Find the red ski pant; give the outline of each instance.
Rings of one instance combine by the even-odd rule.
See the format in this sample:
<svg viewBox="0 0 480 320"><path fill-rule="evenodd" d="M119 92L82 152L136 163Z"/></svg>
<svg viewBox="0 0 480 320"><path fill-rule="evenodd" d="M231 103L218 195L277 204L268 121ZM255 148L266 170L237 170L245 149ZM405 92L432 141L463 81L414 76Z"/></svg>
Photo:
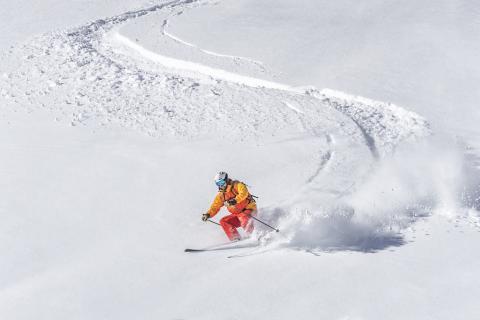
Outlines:
<svg viewBox="0 0 480 320"><path fill-rule="evenodd" d="M223 217L220 221L220 223L226 234L228 238L232 241L241 239L237 229L237 228L241 227L249 234L253 233L254 227L253 222L250 215L256 212L251 210L246 210L240 213L233 213L227 216Z"/></svg>

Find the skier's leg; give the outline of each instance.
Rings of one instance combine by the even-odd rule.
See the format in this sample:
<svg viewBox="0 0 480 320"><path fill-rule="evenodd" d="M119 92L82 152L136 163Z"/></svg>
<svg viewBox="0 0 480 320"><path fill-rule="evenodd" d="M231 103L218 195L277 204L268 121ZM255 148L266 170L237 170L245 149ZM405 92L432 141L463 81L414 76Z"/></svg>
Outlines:
<svg viewBox="0 0 480 320"><path fill-rule="evenodd" d="M233 214L221 218L220 223L225 232L227 236L231 241L238 240L240 239L240 235L236 229L237 228L241 226L241 223L237 216Z"/></svg>
<svg viewBox="0 0 480 320"><path fill-rule="evenodd" d="M247 232L245 233L250 234L253 232L254 228L253 219L251 219L251 215L256 215L256 210L245 210L243 213L239 214L239 218L242 228Z"/></svg>

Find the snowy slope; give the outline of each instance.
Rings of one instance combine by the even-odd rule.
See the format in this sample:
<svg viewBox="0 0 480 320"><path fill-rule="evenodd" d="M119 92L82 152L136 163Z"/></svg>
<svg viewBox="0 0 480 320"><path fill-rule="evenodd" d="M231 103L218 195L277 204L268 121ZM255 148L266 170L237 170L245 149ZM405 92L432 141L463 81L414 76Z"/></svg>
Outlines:
<svg viewBox="0 0 480 320"><path fill-rule="evenodd" d="M1 185L1 255L5 261L0 269L0 317L19 319L162 319L289 318L368 319L428 319L475 318L479 284L475 274L480 261L468 248L479 239L477 176L471 161L444 132L432 131L428 120L399 106L354 96L333 90L283 84L276 71L257 59L204 48L169 31L185 13L214 11L216 1L163 1L126 12L67 29L39 35L2 53L0 59ZM269 235L263 247L193 255L184 254L183 248L223 242L226 238L217 227L199 221L215 192L211 177L221 169L248 183L260 199L261 217L278 226L282 233ZM231 254L253 254L242 258L226 259Z"/></svg>
<svg viewBox="0 0 480 320"><path fill-rule="evenodd" d="M449 128L472 139L473 134L464 128L475 129L480 117L478 108L480 73L478 58L480 54L480 10L476 2L443 0L433 2L428 0L399 2L342 0L333 2L321 0L299 0L294 3L289 0L224 0L213 6L185 12L170 19L169 32L177 37L194 44L206 50L249 57L261 61L278 75L278 81L296 85L314 85L320 88L327 87L409 107L427 117L436 126Z"/></svg>
<svg viewBox="0 0 480 320"><path fill-rule="evenodd" d="M147 0L134 0L120 3L114 0L91 1L77 0L68 1L56 0L43 0L39 1L23 0L12 1L2 0L0 2L2 9L0 13L0 47L1 51L9 49L16 42L23 41L36 34L48 32L58 29L64 29L72 26L81 24L89 20L101 18L105 16L119 14L128 10L133 7L151 5L153 1Z"/></svg>

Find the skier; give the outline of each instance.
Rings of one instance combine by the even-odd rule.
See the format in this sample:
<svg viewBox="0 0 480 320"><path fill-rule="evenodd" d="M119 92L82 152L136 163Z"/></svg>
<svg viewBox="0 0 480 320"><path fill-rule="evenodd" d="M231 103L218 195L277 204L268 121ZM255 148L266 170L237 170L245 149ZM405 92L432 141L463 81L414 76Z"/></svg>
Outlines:
<svg viewBox="0 0 480 320"><path fill-rule="evenodd" d="M237 228L242 227L248 234L252 233L254 228L252 216L257 215L257 210L256 203L252 196L249 192L246 185L242 182L230 179L226 172L219 172L215 177L215 182L218 187L218 192L210 208L206 213L202 215L202 220L206 221L210 218L214 217L224 205L231 214L224 217L220 220L220 224L228 237L231 241L240 240L240 235L237 230Z"/></svg>

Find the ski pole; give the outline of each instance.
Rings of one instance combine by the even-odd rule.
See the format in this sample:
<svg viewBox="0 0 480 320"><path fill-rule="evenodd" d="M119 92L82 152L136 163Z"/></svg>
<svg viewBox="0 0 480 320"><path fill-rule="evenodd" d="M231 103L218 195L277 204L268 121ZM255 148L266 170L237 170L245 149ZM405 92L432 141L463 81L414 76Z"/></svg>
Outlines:
<svg viewBox="0 0 480 320"><path fill-rule="evenodd" d="M217 225L222 226L220 224L216 222L209 219L207 219L207 221Z"/></svg>
<svg viewBox="0 0 480 320"><path fill-rule="evenodd" d="M257 221L276 231L277 232L279 232L279 229L277 229L262 221L258 219L253 216L250 217Z"/></svg>

